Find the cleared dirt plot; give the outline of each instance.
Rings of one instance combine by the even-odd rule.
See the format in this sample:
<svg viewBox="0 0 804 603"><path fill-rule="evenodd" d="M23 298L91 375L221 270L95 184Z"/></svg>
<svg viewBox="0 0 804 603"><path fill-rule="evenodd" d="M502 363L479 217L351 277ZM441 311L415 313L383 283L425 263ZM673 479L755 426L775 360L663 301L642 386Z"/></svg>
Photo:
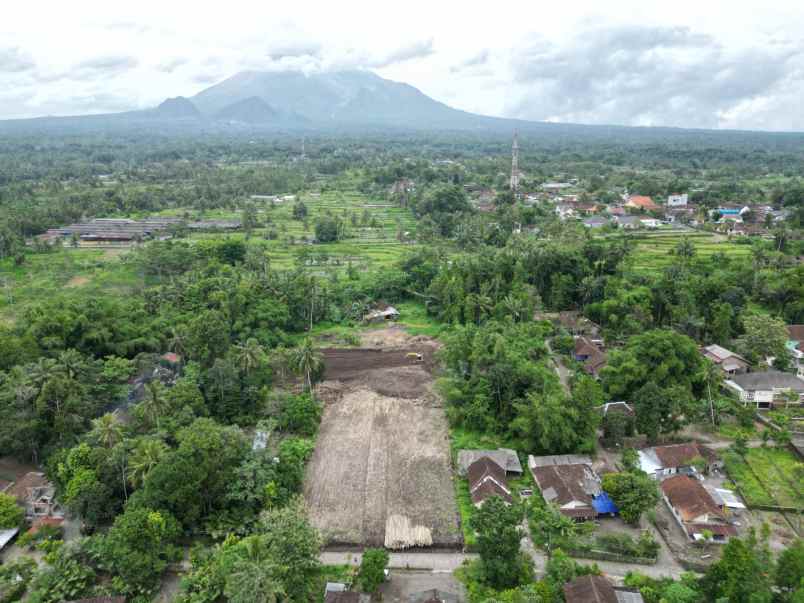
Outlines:
<svg viewBox="0 0 804 603"><path fill-rule="evenodd" d="M416 338L397 349L325 350L326 378L318 390L326 405L314 455L307 472L305 490L313 523L322 531L330 544L385 546L392 549L419 546L453 547L462 544L451 476L447 422L440 401L432 389L432 378L429 369L435 344L424 338ZM407 355L412 351L423 355L422 363Z"/></svg>

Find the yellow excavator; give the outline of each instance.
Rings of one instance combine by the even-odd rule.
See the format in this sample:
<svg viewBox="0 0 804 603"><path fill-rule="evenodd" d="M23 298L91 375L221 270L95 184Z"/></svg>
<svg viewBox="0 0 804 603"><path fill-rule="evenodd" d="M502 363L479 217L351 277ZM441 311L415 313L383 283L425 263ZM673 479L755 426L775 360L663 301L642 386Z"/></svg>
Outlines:
<svg viewBox="0 0 804 603"><path fill-rule="evenodd" d="M421 353L413 352L408 352L405 357L415 362L423 362L423 356Z"/></svg>

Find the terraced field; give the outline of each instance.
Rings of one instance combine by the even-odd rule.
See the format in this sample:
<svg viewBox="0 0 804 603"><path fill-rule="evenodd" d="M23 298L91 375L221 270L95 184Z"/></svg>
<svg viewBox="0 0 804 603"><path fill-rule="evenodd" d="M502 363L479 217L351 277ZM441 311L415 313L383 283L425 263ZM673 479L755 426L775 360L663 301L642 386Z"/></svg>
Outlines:
<svg viewBox="0 0 804 603"><path fill-rule="evenodd" d="M730 241L724 236L694 231L657 231L630 235L636 242L633 269L639 272L652 272L663 269L673 262L674 257L671 253L685 236L694 245L696 252L696 257L705 259L719 253L731 258L749 257L751 253L751 246Z"/></svg>
<svg viewBox="0 0 804 603"><path fill-rule="evenodd" d="M327 268L344 269L351 263L355 268L364 269L393 264L410 245L415 235L415 221L410 210L396 206L385 200L373 199L356 191L303 194L301 198L309 211L305 221L293 219L292 213L294 201L283 201L272 204L267 201L257 200L258 216L264 226L254 231L253 237L263 239L273 266L279 268L289 268L300 264L315 270ZM343 220L347 226L347 236L337 243L308 245L306 241L313 240L316 220L327 213ZM193 216L205 219L235 219L241 217L238 212L218 211ZM197 238L221 236L208 233L192 235ZM276 239L265 239L266 235L272 231L276 234ZM231 236L244 236L240 233Z"/></svg>

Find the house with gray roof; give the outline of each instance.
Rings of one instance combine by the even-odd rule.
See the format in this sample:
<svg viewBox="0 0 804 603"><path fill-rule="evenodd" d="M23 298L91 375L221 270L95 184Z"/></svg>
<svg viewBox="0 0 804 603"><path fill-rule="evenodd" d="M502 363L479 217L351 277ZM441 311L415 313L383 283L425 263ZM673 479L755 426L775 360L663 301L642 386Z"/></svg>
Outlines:
<svg viewBox="0 0 804 603"><path fill-rule="evenodd" d="M498 464L508 475L520 476L523 472L521 464L516 451L504 448L500 448L496 450L460 450L458 453L458 472L460 476L465 476L470 465L481 458L486 457Z"/></svg>
<svg viewBox="0 0 804 603"><path fill-rule="evenodd" d="M736 394L744 405L752 404L758 409L768 409L791 406L797 406L804 403L804 380L793 374L772 370L742 374L732 376L724 382L725 387Z"/></svg>
<svg viewBox="0 0 804 603"><path fill-rule="evenodd" d="M739 355L719 345L713 344L700 349L702 355L710 360L715 364L719 366L726 375L734 375L748 372L750 365L746 359Z"/></svg>

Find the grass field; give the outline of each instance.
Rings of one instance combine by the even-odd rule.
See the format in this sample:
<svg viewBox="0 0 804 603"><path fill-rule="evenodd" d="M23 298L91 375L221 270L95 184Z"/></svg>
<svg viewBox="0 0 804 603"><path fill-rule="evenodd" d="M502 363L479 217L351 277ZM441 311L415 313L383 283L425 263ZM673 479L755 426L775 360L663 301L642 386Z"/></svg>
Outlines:
<svg viewBox="0 0 804 603"><path fill-rule="evenodd" d="M773 448L751 448L743 458L730 452L725 455L726 468L730 477L740 489L749 506L765 505L801 508L804 503L800 486L803 464L794 457L793 453L785 449Z"/></svg>
<svg viewBox="0 0 804 603"><path fill-rule="evenodd" d="M143 284L143 279L136 266L125 261L125 249L93 249L81 248L75 249L66 247L49 253L27 255L23 265L17 266L10 257L0 261L0 320L12 321L19 317L31 304L60 295L95 293L99 295L125 295Z"/></svg>
<svg viewBox="0 0 804 603"><path fill-rule="evenodd" d="M671 253L682 239L686 237L694 245L697 258L707 259L717 253L721 253L730 258L738 258L749 257L751 253L751 246L747 244L739 244L719 235L694 231L655 231L629 235L636 244L633 256L633 269L638 272L654 272L668 266L674 261L674 257Z"/></svg>

